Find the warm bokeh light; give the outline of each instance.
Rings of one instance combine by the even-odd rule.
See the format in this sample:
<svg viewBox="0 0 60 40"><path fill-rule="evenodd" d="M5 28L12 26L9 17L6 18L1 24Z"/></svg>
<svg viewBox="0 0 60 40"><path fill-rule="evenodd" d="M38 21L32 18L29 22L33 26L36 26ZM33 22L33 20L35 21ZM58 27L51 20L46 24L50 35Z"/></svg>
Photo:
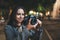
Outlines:
<svg viewBox="0 0 60 40"><path fill-rule="evenodd" d="M11 15L12 11L12 9L10 9L10 11L9 15Z"/></svg>
<svg viewBox="0 0 60 40"><path fill-rule="evenodd" d="M43 15L44 14L40 12L40 16L42 17Z"/></svg>
<svg viewBox="0 0 60 40"><path fill-rule="evenodd" d="M50 11L48 11L47 13L46 11L46 16L50 15Z"/></svg>
<svg viewBox="0 0 60 40"><path fill-rule="evenodd" d="M35 16L36 14L35 10L34 12L33 12Z"/></svg>
<svg viewBox="0 0 60 40"><path fill-rule="evenodd" d="M29 10L29 14L33 14L34 13L32 9L30 12Z"/></svg>

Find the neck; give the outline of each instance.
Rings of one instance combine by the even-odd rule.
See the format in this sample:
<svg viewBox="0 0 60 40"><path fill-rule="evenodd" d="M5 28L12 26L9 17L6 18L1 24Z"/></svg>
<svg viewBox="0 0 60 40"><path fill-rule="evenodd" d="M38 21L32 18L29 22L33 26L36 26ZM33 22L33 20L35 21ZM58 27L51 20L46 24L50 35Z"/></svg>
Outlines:
<svg viewBox="0 0 60 40"><path fill-rule="evenodd" d="M21 26L21 23L16 24L19 26Z"/></svg>

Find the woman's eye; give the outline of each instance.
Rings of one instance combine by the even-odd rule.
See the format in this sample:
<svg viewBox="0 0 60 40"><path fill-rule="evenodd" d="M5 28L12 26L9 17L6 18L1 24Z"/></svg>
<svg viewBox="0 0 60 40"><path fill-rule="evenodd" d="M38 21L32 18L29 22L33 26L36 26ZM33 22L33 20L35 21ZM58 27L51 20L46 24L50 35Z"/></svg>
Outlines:
<svg viewBox="0 0 60 40"><path fill-rule="evenodd" d="M23 13L22 15L24 15Z"/></svg>
<svg viewBox="0 0 60 40"><path fill-rule="evenodd" d="M25 15L22 13L17 13L17 15Z"/></svg>
<svg viewBox="0 0 60 40"><path fill-rule="evenodd" d="M17 13L17 15L21 15L21 13Z"/></svg>
<svg viewBox="0 0 60 40"><path fill-rule="evenodd" d="M16 14L19 15L21 14Z"/></svg>

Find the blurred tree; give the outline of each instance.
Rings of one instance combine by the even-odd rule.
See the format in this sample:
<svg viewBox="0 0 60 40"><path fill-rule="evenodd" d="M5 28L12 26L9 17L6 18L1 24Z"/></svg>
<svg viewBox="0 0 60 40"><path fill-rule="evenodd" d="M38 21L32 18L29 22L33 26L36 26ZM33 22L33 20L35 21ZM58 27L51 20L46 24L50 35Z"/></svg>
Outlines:
<svg viewBox="0 0 60 40"><path fill-rule="evenodd" d="M37 9L40 13L41 12L45 11L45 8L40 4L39 4Z"/></svg>
<svg viewBox="0 0 60 40"><path fill-rule="evenodd" d="M38 0L39 3L47 10L52 10L53 4L54 4L56 0Z"/></svg>

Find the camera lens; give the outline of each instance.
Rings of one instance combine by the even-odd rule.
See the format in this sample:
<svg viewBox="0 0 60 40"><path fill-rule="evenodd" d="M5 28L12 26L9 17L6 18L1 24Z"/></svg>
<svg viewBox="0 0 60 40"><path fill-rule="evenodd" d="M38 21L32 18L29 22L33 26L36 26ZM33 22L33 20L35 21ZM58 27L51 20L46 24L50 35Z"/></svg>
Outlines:
<svg viewBox="0 0 60 40"><path fill-rule="evenodd" d="M31 23L32 25L36 24L37 21L35 16L31 15L30 17L31 19Z"/></svg>

